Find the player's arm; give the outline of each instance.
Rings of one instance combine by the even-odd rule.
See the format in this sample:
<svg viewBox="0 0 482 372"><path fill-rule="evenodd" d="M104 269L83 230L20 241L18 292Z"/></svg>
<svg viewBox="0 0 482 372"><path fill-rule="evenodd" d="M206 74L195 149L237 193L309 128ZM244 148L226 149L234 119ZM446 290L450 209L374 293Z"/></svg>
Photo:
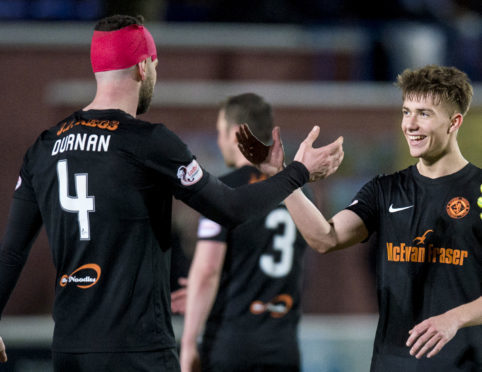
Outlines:
<svg viewBox="0 0 482 372"><path fill-rule="evenodd" d="M197 349L197 338L201 333L214 302L218 290L222 268L225 256L226 248L226 243L212 240L200 240L197 244L193 261L189 272L187 292L187 300L184 327L181 343L181 368L182 372L193 372L197 370L199 362L199 357Z"/></svg>
<svg viewBox="0 0 482 372"><path fill-rule="evenodd" d="M324 217L299 188L287 198L285 202L294 221L308 244L313 248L323 253L333 250L347 247L363 240L368 236L368 232L362 219L354 212L347 210L341 211L328 222ZM272 146L266 146L254 136L247 125L242 125L237 135L239 149L248 160L257 166L260 170L269 175L276 174L283 167L284 156L282 143L278 127L273 130L273 142ZM310 174L313 179L325 178L335 172L343 159L343 138L340 137L335 141L316 150L322 155L324 166L320 168L320 172L314 177ZM312 139L317 133L317 126L311 134L300 146L295 156L295 160L302 162L312 150Z"/></svg>
<svg viewBox="0 0 482 372"><path fill-rule="evenodd" d="M454 308L440 315L429 318L420 323L409 331L410 335L406 343L408 347L411 347L410 354L414 356L418 359L427 353L427 358L434 356L453 338L459 329L472 326L482 325L482 296L473 301Z"/></svg>
<svg viewBox="0 0 482 372"><path fill-rule="evenodd" d="M31 247L39 231L42 224L41 216L36 203L20 199L13 199L7 223L6 231L0 246L0 312L3 310L13 289L16 284L21 271L27 259Z"/></svg>
<svg viewBox="0 0 482 372"><path fill-rule="evenodd" d="M313 148L313 143L319 135L320 128L316 125L300 146L293 162L283 170L264 181L231 189L213 177L201 190L190 198L184 201L193 208L197 210L207 217L228 227L241 223L255 215L261 215L267 213L295 190L309 180L313 181L323 178L336 171L343 158L342 138L329 145L319 148ZM282 147L280 140L271 147L275 148ZM271 162L269 155L263 162Z"/></svg>
<svg viewBox="0 0 482 372"><path fill-rule="evenodd" d="M8 220L5 234L0 246L0 314L1 314L18 280L19 276L28 256L31 246L37 235L42 224L41 215L35 202L18 199L13 199ZM7 357L5 351L5 346L0 337L0 362L7 362Z"/></svg>
<svg viewBox="0 0 482 372"><path fill-rule="evenodd" d="M348 210L343 210L336 214L331 220L327 221L320 211L316 207L304 194L299 188L284 201L298 229L309 246L321 253L326 253L331 251L345 248L365 240L368 236L368 232L363 221L355 212Z"/></svg>
<svg viewBox="0 0 482 372"><path fill-rule="evenodd" d="M242 186L235 188L231 188L216 178L210 175L205 185L198 192L191 194L186 198L182 199L185 203L208 218L226 227L231 228L255 216L266 214L273 208L280 203L290 194L296 189L308 181L309 174L305 167L300 162L293 162L282 172L264 181Z"/></svg>

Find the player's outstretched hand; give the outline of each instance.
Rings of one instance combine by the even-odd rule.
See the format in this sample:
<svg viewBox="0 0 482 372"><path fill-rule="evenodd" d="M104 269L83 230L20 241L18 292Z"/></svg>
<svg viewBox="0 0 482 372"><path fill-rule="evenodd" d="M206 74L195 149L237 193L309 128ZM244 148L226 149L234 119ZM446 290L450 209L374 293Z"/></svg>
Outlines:
<svg viewBox="0 0 482 372"><path fill-rule="evenodd" d="M310 183L327 177L335 172L338 168L342 161L344 156L343 147L343 137L340 137L335 141L325 146L318 148L313 148L313 142L317 139L320 132L319 126L314 126L306 138L301 144L295 156L294 160L303 163L310 173Z"/></svg>
<svg viewBox="0 0 482 372"><path fill-rule="evenodd" d="M171 310L173 314L178 314L185 315L187 296L187 288L188 282L187 278L180 277L177 282L180 284L181 288L172 292L171 295Z"/></svg>
<svg viewBox="0 0 482 372"><path fill-rule="evenodd" d="M247 124L242 124L239 131L236 134L238 142L238 147L247 160L256 165L261 172L270 176L275 174L282 170L284 162L284 150L280 135L280 128L275 126L272 132L273 142L271 146L264 145L257 137L252 134Z"/></svg>
<svg viewBox="0 0 482 372"><path fill-rule="evenodd" d="M411 347L410 354L418 359L427 353L427 358L434 356L454 337L458 330L457 324L457 320L448 313L446 313L429 318L418 324L408 332L410 335L406 343L408 347Z"/></svg>
<svg viewBox="0 0 482 372"><path fill-rule="evenodd" d="M7 357L5 345L2 338L0 336L0 362L5 363L3 362L7 362Z"/></svg>

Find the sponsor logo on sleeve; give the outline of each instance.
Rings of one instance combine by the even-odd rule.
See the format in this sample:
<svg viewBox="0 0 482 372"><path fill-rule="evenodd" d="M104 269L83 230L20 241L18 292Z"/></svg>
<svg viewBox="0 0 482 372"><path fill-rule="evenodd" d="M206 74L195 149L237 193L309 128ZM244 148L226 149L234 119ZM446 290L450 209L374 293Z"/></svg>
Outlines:
<svg viewBox="0 0 482 372"><path fill-rule="evenodd" d="M62 287L66 287L68 285L74 285L82 289L86 289L91 287L95 285L99 281L101 274L101 268L97 264L91 263L82 266L78 268L69 275L63 275L60 280L58 284Z"/></svg>
<svg viewBox="0 0 482 372"><path fill-rule="evenodd" d="M462 197L455 197L449 201L446 207L446 211L449 216L454 219L460 219L466 216L469 212L470 208L470 204L466 198Z"/></svg>
<svg viewBox="0 0 482 372"><path fill-rule="evenodd" d="M178 168L177 174L177 178L180 179L182 185L187 186L192 185L196 183L202 178L203 174L202 169L198 163L194 158L191 163L186 166L182 166Z"/></svg>
<svg viewBox="0 0 482 372"><path fill-rule="evenodd" d="M15 190L17 190L21 187L22 183L22 179L21 176L19 176L16 184Z"/></svg>
<svg viewBox="0 0 482 372"><path fill-rule="evenodd" d="M252 302L250 306L250 312L255 315L262 314L269 311L270 316L274 318L280 318L287 314L290 310L293 304L293 298L288 294L280 294L265 304L263 301L257 300Z"/></svg>

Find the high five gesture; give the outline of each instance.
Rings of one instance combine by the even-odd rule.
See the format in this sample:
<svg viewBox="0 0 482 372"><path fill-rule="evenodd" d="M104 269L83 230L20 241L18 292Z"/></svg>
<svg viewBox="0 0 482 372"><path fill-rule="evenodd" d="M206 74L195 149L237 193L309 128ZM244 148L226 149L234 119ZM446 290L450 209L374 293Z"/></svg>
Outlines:
<svg viewBox="0 0 482 372"><path fill-rule="evenodd" d="M303 163L310 173L310 183L325 178L332 174L337 170L343 159L343 137L340 137L335 141L325 146L318 148L313 147L314 141L318 138L320 131L319 126L314 126L306 138L300 145L294 159L294 160ZM243 124L237 134L238 146L243 155L252 163L258 166L261 171L266 174L271 175L275 174L283 168L284 160L284 152L283 145L281 140L279 127L273 128L273 144L270 146L265 145L254 136L247 125Z"/></svg>

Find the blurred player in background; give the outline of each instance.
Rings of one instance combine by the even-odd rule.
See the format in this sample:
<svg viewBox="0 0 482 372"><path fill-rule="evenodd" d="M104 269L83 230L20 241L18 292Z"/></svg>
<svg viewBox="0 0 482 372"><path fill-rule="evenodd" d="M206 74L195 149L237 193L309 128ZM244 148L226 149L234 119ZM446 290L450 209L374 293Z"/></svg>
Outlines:
<svg viewBox="0 0 482 372"><path fill-rule="evenodd" d="M183 372L199 371L198 337L204 329L200 353L200 362L202 371L221 372L295 372L300 370L300 358L297 335L297 328L301 313L301 281L303 256L306 246L285 206L281 204L269 212L232 229L228 229L209 219L202 217L199 222L198 241L188 278L187 303L181 347L181 367ZM232 188L257 182L267 178L246 159L238 149L236 135L240 124L247 123L254 134L264 142L270 142L273 123L271 107L258 95L248 93L228 98L221 106L217 120L218 144L226 164L236 169L220 179Z"/></svg>
<svg viewBox="0 0 482 372"><path fill-rule="evenodd" d="M341 146L332 145L339 157L327 160L324 149L313 149L311 145L320 131L316 126L302 145L298 159L278 175L265 181L234 190L220 182L201 167L182 141L162 124L153 124L135 118L148 110L156 81L157 51L152 37L139 18L127 16L112 16L99 21L95 28L91 46L91 61L97 84L97 92L92 102L41 134L25 155L11 206L5 234L0 247L0 314L5 306L28 256L29 250L41 227L45 226L57 272L53 313L55 324L52 348L54 371L180 371L171 322L169 288L171 215L172 195L210 218L232 227L257 214L264 215L309 179L335 170L342 158ZM7 360L4 342L0 340L0 362Z"/></svg>
<svg viewBox="0 0 482 372"><path fill-rule="evenodd" d="M348 247L365 240L373 233L377 233L377 286L380 317L375 339L371 368L372 372L398 372L415 371L446 372L461 371L474 372L482 370L482 224L476 207L482 181L482 170L467 161L461 153L457 141L457 133L470 106L473 90L467 75L456 68L430 65L416 70L406 70L398 76L397 85L401 88L403 100L401 127L407 141L411 155L419 160L417 164L391 175L376 177L363 187L349 206L327 221L313 204L298 190L285 201L292 216L309 245L318 251L324 253ZM255 148L251 142L244 152L250 158Z"/></svg>

